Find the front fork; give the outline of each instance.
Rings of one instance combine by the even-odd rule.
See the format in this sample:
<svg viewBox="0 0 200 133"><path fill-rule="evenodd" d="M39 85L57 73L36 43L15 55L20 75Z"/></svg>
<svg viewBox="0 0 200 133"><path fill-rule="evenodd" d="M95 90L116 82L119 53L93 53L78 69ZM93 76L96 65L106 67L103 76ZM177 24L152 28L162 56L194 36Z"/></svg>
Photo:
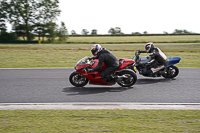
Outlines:
<svg viewBox="0 0 200 133"><path fill-rule="evenodd" d="M136 71L136 63L133 63L133 64L126 67L126 69L130 69L134 71L136 74L137 69Z"/></svg>

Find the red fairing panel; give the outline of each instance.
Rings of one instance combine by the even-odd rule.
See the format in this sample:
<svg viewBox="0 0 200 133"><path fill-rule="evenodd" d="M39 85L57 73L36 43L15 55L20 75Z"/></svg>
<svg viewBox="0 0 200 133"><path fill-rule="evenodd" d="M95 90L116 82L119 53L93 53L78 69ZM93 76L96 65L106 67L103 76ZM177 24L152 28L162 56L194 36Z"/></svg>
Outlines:
<svg viewBox="0 0 200 133"><path fill-rule="evenodd" d="M135 62L133 60L126 58L123 58L119 59L119 61L121 65L118 69L119 70L126 68L127 66L133 64Z"/></svg>

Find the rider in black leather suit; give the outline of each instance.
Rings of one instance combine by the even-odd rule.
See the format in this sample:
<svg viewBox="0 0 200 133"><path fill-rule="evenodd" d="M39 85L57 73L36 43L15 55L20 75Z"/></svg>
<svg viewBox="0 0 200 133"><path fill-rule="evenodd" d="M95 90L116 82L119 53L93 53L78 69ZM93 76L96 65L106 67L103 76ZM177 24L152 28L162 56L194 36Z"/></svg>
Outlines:
<svg viewBox="0 0 200 133"><path fill-rule="evenodd" d="M101 46L98 44L92 46L91 51L95 56L89 59L99 59L99 63L98 64L95 68L92 69L88 69L88 72L92 72L100 70L102 68L103 62L107 65L107 68L102 71L101 72L101 76L103 80L107 82L108 81L112 79L111 73L112 73L116 70L117 70L119 66L120 66L119 61L115 55L113 53L106 49L105 48L101 49Z"/></svg>

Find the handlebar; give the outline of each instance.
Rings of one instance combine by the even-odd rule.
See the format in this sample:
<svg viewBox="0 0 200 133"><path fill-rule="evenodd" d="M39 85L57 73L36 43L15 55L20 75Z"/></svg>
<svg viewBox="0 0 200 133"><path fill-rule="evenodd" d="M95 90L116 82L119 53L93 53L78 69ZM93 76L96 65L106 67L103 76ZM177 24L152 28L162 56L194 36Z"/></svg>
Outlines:
<svg viewBox="0 0 200 133"><path fill-rule="evenodd" d="M89 58L87 58L86 57L85 62L88 62L89 60Z"/></svg>
<svg viewBox="0 0 200 133"><path fill-rule="evenodd" d="M140 55L140 53L141 55L140 50L139 50L135 52L135 55Z"/></svg>
<svg viewBox="0 0 200 133"><path fill-rule="evenodd" d="M133 59L136 63L139 58L140 52L139 51L141 50L137 51L136 51L134 56Z"/></svg>

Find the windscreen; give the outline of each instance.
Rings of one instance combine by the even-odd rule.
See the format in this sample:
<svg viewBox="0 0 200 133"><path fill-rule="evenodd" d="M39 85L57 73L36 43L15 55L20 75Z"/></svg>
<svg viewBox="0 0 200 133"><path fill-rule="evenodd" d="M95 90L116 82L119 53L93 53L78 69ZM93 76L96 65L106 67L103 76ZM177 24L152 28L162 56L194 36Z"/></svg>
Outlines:
<svg viewBox="0 0 200 133"><path fill-rule="evenodd" d="M85 57L81 59L76 63L80 65L82 64L86 64L90 63L88 59L90 57L86 56Z"/></svg>

